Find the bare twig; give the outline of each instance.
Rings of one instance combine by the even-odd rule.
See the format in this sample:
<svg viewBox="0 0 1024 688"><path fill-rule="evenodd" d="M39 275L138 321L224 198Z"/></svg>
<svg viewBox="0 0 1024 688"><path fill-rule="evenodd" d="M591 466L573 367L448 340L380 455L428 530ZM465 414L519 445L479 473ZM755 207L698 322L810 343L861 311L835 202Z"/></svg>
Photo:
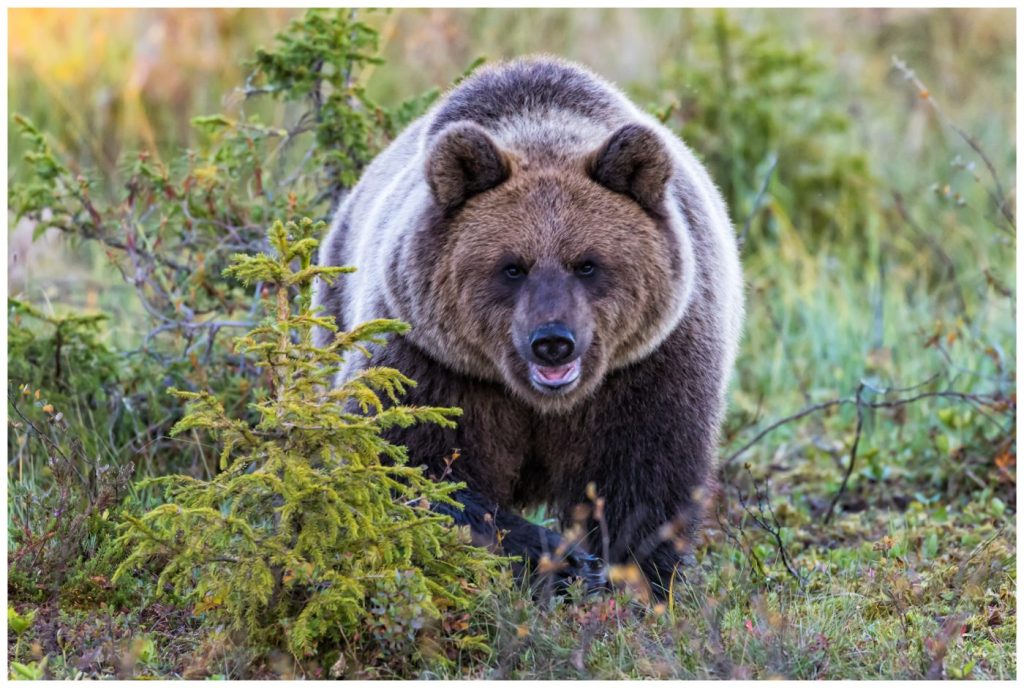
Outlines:
<svg viewBox="0 0 1024 688"><path fill-rule="evenodd" d="M767 481L765 481L763 491L758 488L758 484L748 467L747 472L751 479L757 501L757 514L750 508L740 488L736 488L738 498L743 509L754 521L756 525L772 537L781 560L788 574L797 581L801 588L806 584L805 578L798 573L781 538L782 528L771 504Z"/></svg>
<svg viewBox="0 0 1024 688"><path fill-rule="evenodd" d="M1009 223L1009 229L1000 227L1004 231L1011 235L1015 233L1015 218L1009 207L1008 201L994 165L979 143L976 138L951 121L931 95L930 91L909 66L894 55L892 59L893 66L907 81L912 83L917 90L919 98L926 101L944 124L949 127L978 155L985 165L995 186L995 192L987 190L991 199L1003 217Z"/></svg>
<svg viewBox="0 0 1024 688"><path fill-rule="evenodd" d="M832 500L825 514L824 520L826 524L830 523L834 513L835 508L844 493L855 466L859 444L862 433L864 415L863 412L862 393L866 387L863 382L858 385L855 396L855 402L857 406L857 420L854 439L851 448L847 467L841 485Z"/></svg>
<svg viewBox="0 0 1024 688"><path fill-rule="evenodd" d="M18 406L13 396L9 394L8 397L9 402L17 414L33 431L41 440L52 448L76 474L83 485L87 483L87 479L81 472L76 465L53 440L41 431L33 424L31 420L24 415Z"/></svg>
<svg viewBox="0 0 1024 688"><path fill-rule="evenodd" d="M753 549L744 545L734 531L727 520L723 520L722 513L724 506L724 500L723 500L716 509L716 521L728 540L732 542L738 551L742 553L753 563L752 568L763 578L768 578L763 563Z"/></svg>
<svg viewBox="0 0 1024 688"><path fill-rule="evenodd" d="M817 412L826 410L840 406L848 401L844 399L834 399L806 407L796 413L776 421L760 432L756 436L733 453L722 462L722 468L729 465L757 444L763 438L778 428Z"/></svg>
<svg viewBox="0 0 1024 688"><path fill-rule="evenodd" d="M729 465L756 445L766 436L783 426L817 412L854 404L866 409L894 408L910 404L927 398L951 399L974 404L990 404L1000 399L1000 394L974 394L949 390L944 391L926 392L907 397L883 401L858 401L856 397L847 397L834 399L811 405L789 416L779 419L761 431L753 438L725 459L721 464L723 468ZM881 393L893 393L901 390L872 390Z"/></svg>
<svg viewBox="0 0 1024 688"><path fill-rule="evenodd" d="M127 252L129 248L126 244L102 232L102 225L98 226L91 232L85 224L74 227L52 221L44 223L49 227L53 227L70 236L76 236L97 241L111 248ZM149 253L141 249L135 248L136 251L151 261L160 263L179 272L185 273L190 271L190 269L162 255Z"/></svg>

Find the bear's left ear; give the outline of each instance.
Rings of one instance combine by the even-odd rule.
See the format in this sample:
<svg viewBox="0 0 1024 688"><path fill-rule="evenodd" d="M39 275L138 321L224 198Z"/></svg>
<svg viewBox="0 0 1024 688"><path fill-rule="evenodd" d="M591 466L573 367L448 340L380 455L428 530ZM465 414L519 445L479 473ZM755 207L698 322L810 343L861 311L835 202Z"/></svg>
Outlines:
<svg viewBox="0 0 1024 688"><path fill-rule="evenodd" d="M445 211L450 211L460 206L473 196L495 187L507 179L510 172L509 159L483 128L473 122L463 121L451 125L441 132L429 153L426 165L426 177L434 198Z"/></svg>
<svg viewBox="0 0 1024 688"><path fill-rule="evenodd" d="M657 210L666 190L666 186L672 171L672 161L664 144L656 133L647 127L637 124L628 124L616 131L591 159L588 172L593 180L615 192L630 196L647 211Z"/></svg>

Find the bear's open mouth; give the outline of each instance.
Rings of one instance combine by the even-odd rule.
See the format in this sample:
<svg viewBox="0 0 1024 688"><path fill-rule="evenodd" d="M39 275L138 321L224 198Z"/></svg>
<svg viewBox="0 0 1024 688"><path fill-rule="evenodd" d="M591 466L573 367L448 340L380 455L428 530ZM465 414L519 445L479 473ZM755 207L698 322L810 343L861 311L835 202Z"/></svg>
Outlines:
<svg viewBox="0 0 1024 688"><path fill-rule="evenodd" d="M581 368L580 359L578 358L569 363L559 366L540 366L531 362L529 365L531 381L537 386L551 390L562 388L576 381L580 374Z"/></svg>

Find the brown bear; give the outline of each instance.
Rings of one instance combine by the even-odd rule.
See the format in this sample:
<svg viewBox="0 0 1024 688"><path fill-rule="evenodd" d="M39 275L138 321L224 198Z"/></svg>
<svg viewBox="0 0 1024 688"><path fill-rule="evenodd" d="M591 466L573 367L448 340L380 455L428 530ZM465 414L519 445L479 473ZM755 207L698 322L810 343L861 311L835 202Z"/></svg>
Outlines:
<svg viewBox="0 0 1024 688"><path fill-rule="evenodd" d="M477 535L499 541L503 551L536 565L544 554L563 554L559 576L599 583L603 574L598 554L614 563L637 562L658 591L666 584L702 521L701 497L712 485L719 426L743 317L743 291L736 239L721 196L692 152L669 130L601 78L579 66L543 56L483 68L449 92L378 156L337 210L320 254L321 264L357 266L357 272L330 285L318 284L315 301L344 328L372 318L397 318L412 324L411 332L366 356L351 357L342 378L367 365L392 365L418 382L406 401L415 404L462 407L457 429L422 426L395 431L390 439L408 447L413 465L426 464L430 473L467 483L457 496L465 508L448 512ZM525 521L516 509L544 504L566 524L587 503L589 486L605 500L602 514L589 512L586 542L567 551L558 534ZM460 456L445 472L446 460L457 448Z"/></svg>

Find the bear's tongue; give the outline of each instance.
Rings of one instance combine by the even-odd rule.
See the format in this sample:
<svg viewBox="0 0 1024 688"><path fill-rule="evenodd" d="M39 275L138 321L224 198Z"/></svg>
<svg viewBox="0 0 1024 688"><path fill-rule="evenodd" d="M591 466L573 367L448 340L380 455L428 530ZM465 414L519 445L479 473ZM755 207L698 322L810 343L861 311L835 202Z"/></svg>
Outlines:
<svg viewBox="0 0 1024 688"><path fill-rule="evenodd" d="M547 366L531 365L538 381L551 385L559 385L566 384L573 381L578 375L581 360L577 359L569 363L561 366Z"/></svg>

